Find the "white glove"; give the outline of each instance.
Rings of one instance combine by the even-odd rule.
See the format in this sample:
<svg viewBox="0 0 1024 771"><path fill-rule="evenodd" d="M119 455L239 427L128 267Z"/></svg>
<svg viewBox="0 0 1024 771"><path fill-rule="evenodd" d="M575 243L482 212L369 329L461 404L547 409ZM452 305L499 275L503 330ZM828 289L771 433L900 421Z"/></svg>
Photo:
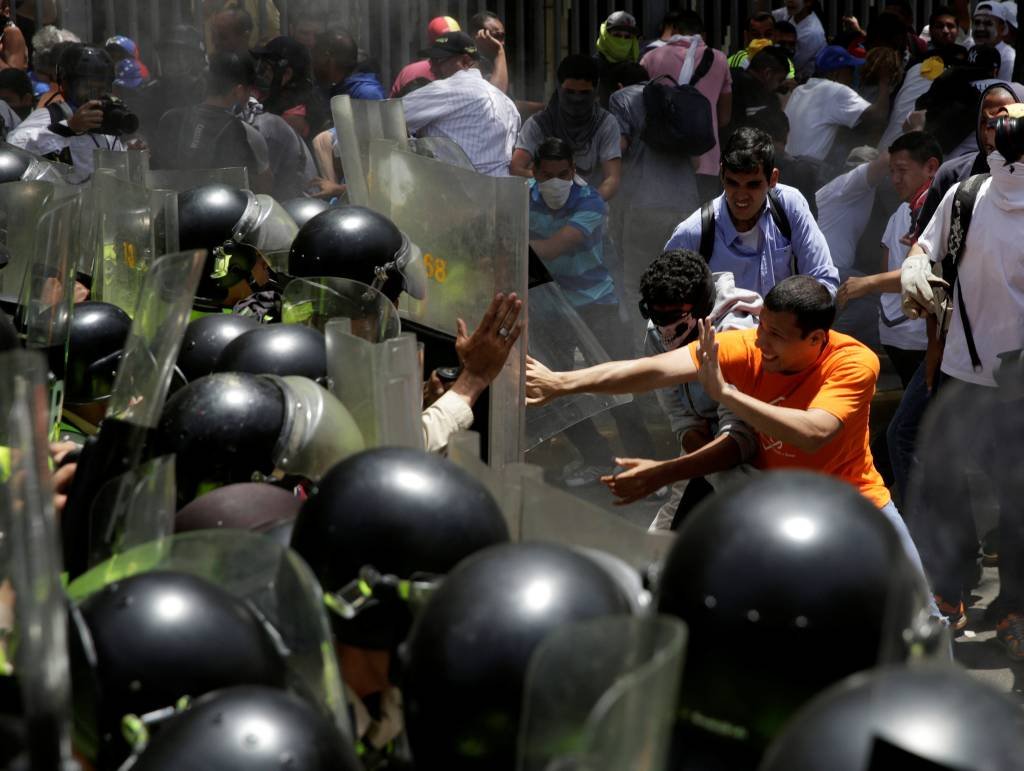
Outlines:
<svg viewBox="0 0 1024 771"><path fill-rule="evenodd" d="M945 292L942 287L948 286L944 280L933 272L933 265L927 254L910 254L902 265L900 279L903 311L908 318L916 319L928 313L940 316L945 297Z"/></svg>

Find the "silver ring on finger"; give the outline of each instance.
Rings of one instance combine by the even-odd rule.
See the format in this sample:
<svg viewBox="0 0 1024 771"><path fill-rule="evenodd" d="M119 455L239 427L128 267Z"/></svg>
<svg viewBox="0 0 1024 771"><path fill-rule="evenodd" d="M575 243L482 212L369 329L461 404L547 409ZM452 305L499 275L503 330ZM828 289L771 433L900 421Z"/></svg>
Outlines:
<svg viewBox="0 0 1024 771"><path fill-rule="evenodd" d="M499 337L504 338L508 338L510 333L508 329L504 327L500 327L497 333Z"/></svg>

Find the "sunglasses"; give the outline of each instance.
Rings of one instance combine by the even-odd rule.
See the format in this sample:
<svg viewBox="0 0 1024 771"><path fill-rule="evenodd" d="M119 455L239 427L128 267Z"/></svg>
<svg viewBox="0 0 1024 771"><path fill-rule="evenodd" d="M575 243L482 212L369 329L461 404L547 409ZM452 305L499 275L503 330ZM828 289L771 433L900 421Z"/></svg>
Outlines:
<svg viewBox="0 0 1024 771"><path fill-rule="evenodd" d="M678 322L691 317L692 311L685 311L681 312L677 310L666 312L659 312L651 308L645 300L639 301L639 309L641 314L644 319L652 321L655 326L666 327L676 324Z"/></svg>

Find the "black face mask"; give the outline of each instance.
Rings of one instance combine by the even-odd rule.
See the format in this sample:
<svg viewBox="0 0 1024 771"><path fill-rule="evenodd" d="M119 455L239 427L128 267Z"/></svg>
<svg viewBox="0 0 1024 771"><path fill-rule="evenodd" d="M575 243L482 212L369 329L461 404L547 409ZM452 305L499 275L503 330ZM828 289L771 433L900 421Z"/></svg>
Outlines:
<svg viewBox="0 0 1024 771"><path fill-rule="evenodd" d="M576 119L584 119L590 116L593 110L596 99L596 93L592 91L584 93L569 93L561 91L559 97L560 108L568 117Z"/></svg>

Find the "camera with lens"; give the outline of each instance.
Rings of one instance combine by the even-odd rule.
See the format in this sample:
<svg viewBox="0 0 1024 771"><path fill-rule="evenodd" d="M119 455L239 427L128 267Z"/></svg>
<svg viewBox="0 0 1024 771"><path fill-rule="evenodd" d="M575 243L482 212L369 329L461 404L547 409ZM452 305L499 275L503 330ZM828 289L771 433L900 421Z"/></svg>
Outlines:
<svg viewBox="0 0 1024 771"><path fill-rule="evenodd" d="M139 118L127 106L123 101L114 96L106 95L97 100L100 105L99 109L103 111L103 122L98 128L93 129L91 133L103 134L117 136L135 133L139 127Z"/></svg>
<svg viewBox="0 0 1024 771"><path fill-rule="evenodd" d="M1024 153L1024 104L1010 104L1006 110L1007 114L995 118L991 124L995 129L995 146L999 153L1003 156L1007 163L1014 163L1020 160Z"/></svg>

